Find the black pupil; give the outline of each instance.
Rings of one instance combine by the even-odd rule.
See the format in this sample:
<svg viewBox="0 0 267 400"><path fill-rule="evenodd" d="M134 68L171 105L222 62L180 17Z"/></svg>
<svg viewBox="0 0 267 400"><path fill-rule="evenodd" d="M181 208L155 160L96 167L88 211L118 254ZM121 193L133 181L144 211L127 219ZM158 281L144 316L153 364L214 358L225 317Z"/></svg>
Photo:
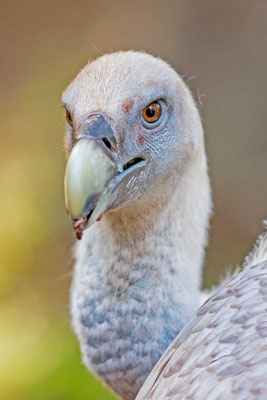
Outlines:
<svg viewBox="0 0 267 400"><path fill-rule="evenodd" d="M69 121L73 121L72 120L70 113L68 113L68 117Z"/></svg>
<svg viewBox="0 0 267 400"><path fill-rule="evenodd" d="M150 118L154 117L155 113L155 110L153 106L151 104L146 110L146 115L149 119Z"/></svg>

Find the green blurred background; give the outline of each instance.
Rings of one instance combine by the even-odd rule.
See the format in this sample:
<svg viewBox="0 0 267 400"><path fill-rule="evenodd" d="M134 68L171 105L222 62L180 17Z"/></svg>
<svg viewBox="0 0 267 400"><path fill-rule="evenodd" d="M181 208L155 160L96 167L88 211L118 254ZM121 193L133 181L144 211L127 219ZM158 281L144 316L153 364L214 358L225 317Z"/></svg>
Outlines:
<svg viewBox="0 0 267 400"><path fill-rule="evenodd" d="M264 28L266 21L266 2L257 0L213 1L106 1L83 0L75 1L12 1L1 1L0 39L1 43L1 88L0 205L1 221L0 240L0 400L64 400L111 399L115 397L88 373L82 364L77 341L71 330L69 311L69 289L72 267L71 248L75 238L65 212L63 189L63 179L65 159L63 148L64 116L60 100L61 92L89 59L93 59L102 53L123 49L145 50L168 61L188 80L193 91L203 104L201 110L205 128L215 209L211 224L211 241L207 256L204 278L205 287L217 283L224 270L241 262L257 235L262 230L261 221L266 215L267 184L266 87L266 67L263 48Z"/></svg>

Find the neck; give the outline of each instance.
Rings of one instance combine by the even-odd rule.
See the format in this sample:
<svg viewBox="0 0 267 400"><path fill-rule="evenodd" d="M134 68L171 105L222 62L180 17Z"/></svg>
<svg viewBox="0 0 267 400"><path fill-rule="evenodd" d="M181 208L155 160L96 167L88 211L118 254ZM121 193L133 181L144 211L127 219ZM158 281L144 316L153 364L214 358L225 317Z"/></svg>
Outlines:
<svg viewBox="0 0 267 400"><path fill-rule="evenodd" d="M128 207L105 215L102 220L87 231L77 250L77 263L72 294L72 299L74 326L87 355L84 362L126 400L134 398L146 377L165 349L191 317L199 304L201 273L210 205L210 197L205 158L201 157L189 165L179 181L172 185L175 189L167 195L160 196L151 202ZM118 369L128 373L121 379ZM105 348L110 337L109 351ZM162 193L167 193L163 188Z"/></svg>

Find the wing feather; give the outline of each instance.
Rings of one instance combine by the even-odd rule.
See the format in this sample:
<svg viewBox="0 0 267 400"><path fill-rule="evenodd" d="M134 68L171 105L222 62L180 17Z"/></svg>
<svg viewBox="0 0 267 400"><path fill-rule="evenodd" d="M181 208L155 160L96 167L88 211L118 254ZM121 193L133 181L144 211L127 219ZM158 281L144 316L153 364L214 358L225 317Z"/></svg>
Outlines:
<svg viewBox="0 0 267 400"><path fill-rule="evenodd" d="M267 398L267 260L252 266L247 265L242 271L234 275L232 279L211 296L192 319L184 328L165 352L147 379L135 400L159 400L163 399L174 400L182 399L207 400L232 399L247 400Z"/></svg>

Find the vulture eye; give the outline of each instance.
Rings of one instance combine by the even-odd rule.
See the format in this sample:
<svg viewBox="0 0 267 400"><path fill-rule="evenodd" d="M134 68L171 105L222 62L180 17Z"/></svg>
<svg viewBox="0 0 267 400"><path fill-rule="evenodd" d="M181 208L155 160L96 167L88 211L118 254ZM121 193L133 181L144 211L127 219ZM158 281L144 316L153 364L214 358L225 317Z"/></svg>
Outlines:
<svg viewBox="0 0 267 400"><path fill-rule="evenodd" d="M148 105L143 109L142 116L144 121L149 124L152 124L156 122L160 119L162 111L161 105L158 101L154 101Z"/></svg>
<svg viewBox="0 0 267 400"><path fill-rule="evenodd" d="M73 126L73 122L72 117L69 111L67 109L66 112L66 119L68 124L72 127Z"/></svg>

